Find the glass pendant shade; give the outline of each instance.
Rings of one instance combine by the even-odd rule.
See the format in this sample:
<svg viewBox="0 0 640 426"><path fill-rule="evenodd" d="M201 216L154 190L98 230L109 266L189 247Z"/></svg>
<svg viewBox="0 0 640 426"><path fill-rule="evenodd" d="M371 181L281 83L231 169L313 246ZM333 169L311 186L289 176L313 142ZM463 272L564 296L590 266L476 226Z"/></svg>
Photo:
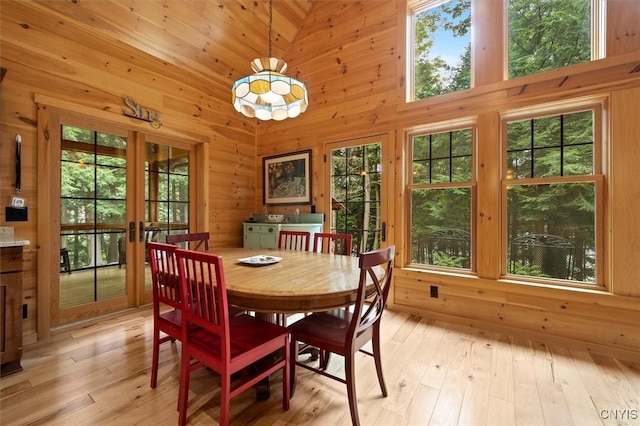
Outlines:
<svg viewBox="0 0 640 426"><path fill-rule="evenodd" d="M237 80L232 87L232 100L235 110L248 117L255 117L261 120L274 120L278 121L296 117L305 111L308 105L307 91L304 83L284 75L287 65L283 60L271 57L267 58L255 58L251 63L251 67L255 73Z"/></svg>

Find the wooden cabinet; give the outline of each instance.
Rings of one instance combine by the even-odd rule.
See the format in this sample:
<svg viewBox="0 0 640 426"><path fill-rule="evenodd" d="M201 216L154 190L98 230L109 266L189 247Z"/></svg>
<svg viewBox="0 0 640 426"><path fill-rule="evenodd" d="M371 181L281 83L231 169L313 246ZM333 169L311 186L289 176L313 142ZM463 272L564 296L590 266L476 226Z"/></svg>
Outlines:
<svg viewBox="0 0 640 426"><path fill-rule="evenodd" d="M311 233L310 249L312 247L313 235L317 232L322 232L322 223L295 223L291 224L285 223L251 223L245 222L243 232L243 247L248 248L277 248L278 242L279 230L307 231Z"/></svg>
<svg viewBox="0 0 640 426"><path fill-rule="evenodd" d="M16 247L0 247L0 343L1 377L22 370L20 362L22 354L22 274L23 249L21 245Z"/></svg>
<svg viewBox="0 0 640 426"><path fill-rule="evenodd" d="M280 225L270 224L260 224L244 223L243 243L243 247L248 248L277 248L277 242Z"/></svg>

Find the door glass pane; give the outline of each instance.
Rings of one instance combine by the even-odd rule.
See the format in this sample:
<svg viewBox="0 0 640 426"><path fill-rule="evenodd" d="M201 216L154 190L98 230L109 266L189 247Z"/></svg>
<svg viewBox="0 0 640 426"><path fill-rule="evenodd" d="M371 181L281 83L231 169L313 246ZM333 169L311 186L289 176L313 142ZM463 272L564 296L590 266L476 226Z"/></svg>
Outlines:
<svg viewBox="0 0 640 426"><path fill-rule="evenodd" d="M153 143L146 143L145 172L145 224L146 242L153 241L166 242L166 235L189 232L189 150ZM145 282L145 290L151 290L151 284L148 273Z"/></svg>
<svg viewBox="0 0 640 426"><path fill-rule="evenodd" d="M126 137L68 126L62 126L61 157L61 190L60 307L67 308L125 295L126 289L124 246L126 207Z"/></svg>
<svg viewBox="0 0 640 426"><path fill-rule="evenodd" d="M352 234L353 238L352 252L355 254L380 248L382 234L381 193L381 144L375 143L366 145L336 149L331 151L331 164L332 168L331 181L332 210L331 215L331 232Z"/></svg>

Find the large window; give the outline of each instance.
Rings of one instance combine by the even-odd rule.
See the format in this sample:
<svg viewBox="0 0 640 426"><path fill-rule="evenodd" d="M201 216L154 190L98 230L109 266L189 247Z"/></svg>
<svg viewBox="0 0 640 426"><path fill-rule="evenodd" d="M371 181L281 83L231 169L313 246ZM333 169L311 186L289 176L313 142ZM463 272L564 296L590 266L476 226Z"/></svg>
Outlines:
<svg viewBox="0 0 640 426"><path fill-rule="evenodd" d="M411 44L412 72L412 86L410 96L411 101L470 88L471 84L471 0L451 0L449 1L429 1L417 2L412 11L411 22L411 30L412 40Z"/></svg>
<svg viewBox="0 0 640 426"><path fill-rule="evenodd" d="M411 244L410 263L464 269L472 269L471 256L472 215L473 205L472 200L474 176L473 169L473 147L474 143L473 128L463 128L431 133L418 133L410 135L410 143L412 167L409 186L411 205L410 238Z"/></svg>
<svg viewBox="0 0 640 426"><path fill-rule="evenodd" d="M474 64L480 64L484 73L490 68L491 82L496 78L508 79L530 75L586 62L604 57L604 12L607 0L407 0L408 14L406 33L406 67L407 81L405 99L410 102L471 88L475 72L472 68L471 59L475 54ZM494 47L498 44L505 48L493 48L488 56L484 45L472 46L472 29L480 38L480 43L490 43ZM472 9L479 9L478 16L491 16L493 21L472 22ZM504 17L505 25L496 25ZM494 58L489 55L502 55Z"/></svg>
<svg viewBox="0 0 640 426"><path fill-rule="evenodd" d="M523 117L504 120L506 157L504 179L506 198L506 273L516 275L567 280L585 283L597 283L598 250L597 237L597 206L602 183L599 151L600 147L601 109L596 106L581 110L574 110L551 115Z"/></svg>
<svg viewBox="0 0 640 426"><path fill-rule="evenodd" d="M600 54L595 43L592 44L592 24L594 14L592 0L508 0L508 58L509 78L524 76L589 61L592 57L592 45L596 47L593 56L597 58Z"/></svg>

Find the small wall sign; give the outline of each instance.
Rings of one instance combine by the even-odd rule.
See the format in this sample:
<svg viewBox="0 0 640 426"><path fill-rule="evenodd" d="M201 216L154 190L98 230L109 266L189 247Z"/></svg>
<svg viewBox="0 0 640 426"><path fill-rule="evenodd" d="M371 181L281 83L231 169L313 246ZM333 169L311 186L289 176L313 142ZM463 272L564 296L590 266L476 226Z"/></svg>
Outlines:
<svg viewBox="0 0 640 426"><path fill-rule="evenodd" d="M149 122L152 128L156 129L161 127L162 123L159 121L160 113L157 111L138 105L135 100L128 97L127 96L124 100L125 105L129 108L129 110L125 109L124 115L140 120Z"/></svg>

